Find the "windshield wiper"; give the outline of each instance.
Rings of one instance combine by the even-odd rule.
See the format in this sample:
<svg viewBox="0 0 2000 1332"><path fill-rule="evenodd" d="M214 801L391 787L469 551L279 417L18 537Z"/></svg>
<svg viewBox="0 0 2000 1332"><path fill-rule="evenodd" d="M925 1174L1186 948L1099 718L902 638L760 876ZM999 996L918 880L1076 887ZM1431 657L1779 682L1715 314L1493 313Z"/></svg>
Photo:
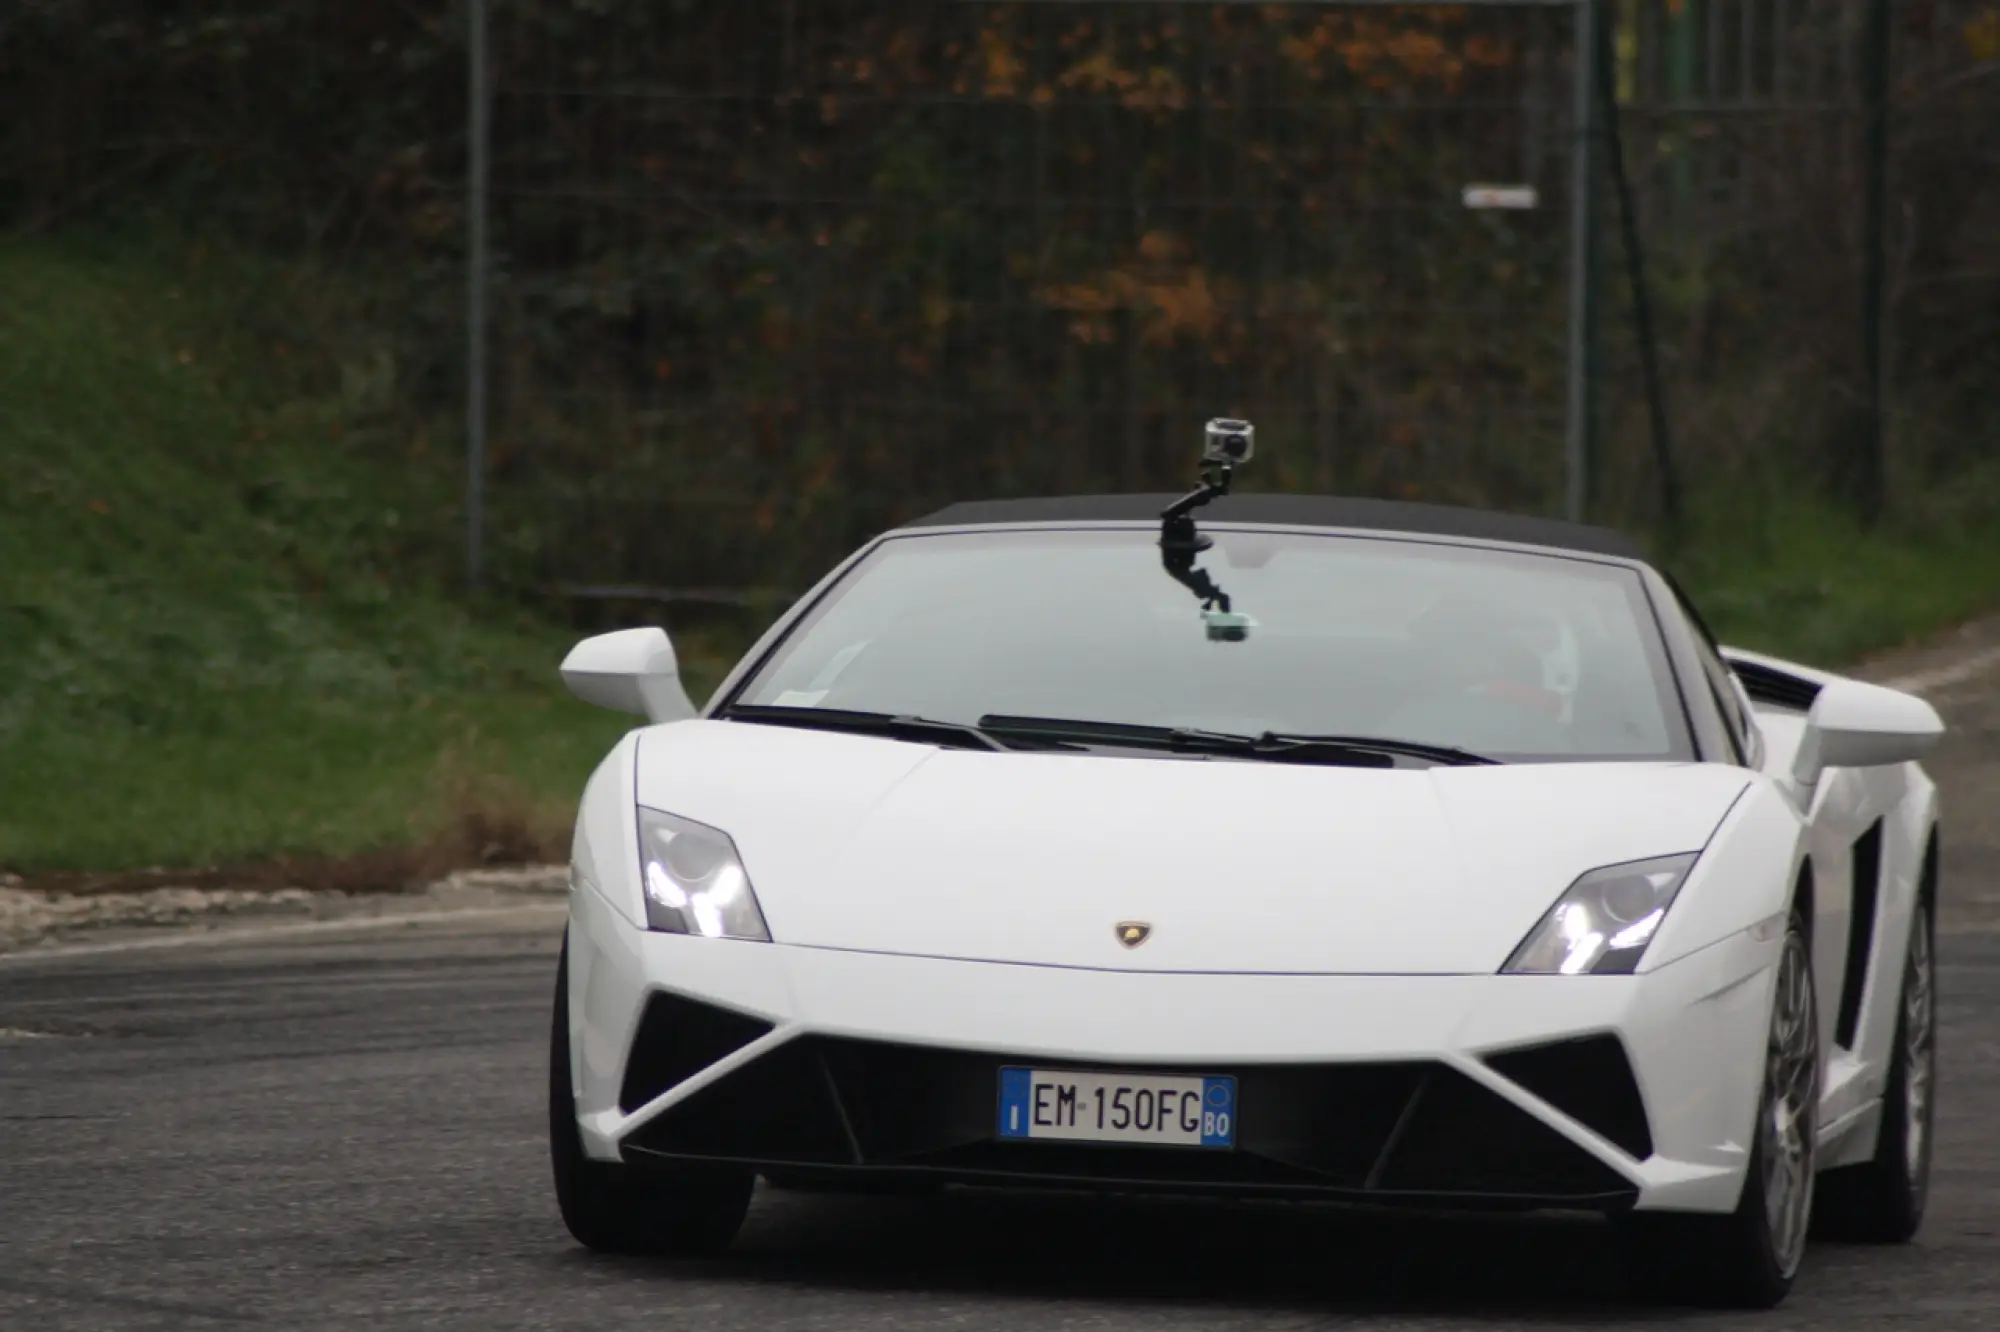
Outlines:
<svg viewBox="0 0 2000 1332"><path fill-rule="evenodd" d="M980 718L979 726L988 733L1009 737L1035 738L1075 743L1165 750L1170 752L1281 761L1375 767L1393 767L1394 756L1388 751L1310 737L1253 736L1203 730L1138 724L989 714Z"/></svg>
<svg viewBox="0 0 2000 1332"><path fill-rule="evenodd" d="M718 714L723 719L872 735L959 748L1005 750L1010 747L974 725L930 719L914 715L800 706L736 705Z"/></svg>
<svg viewBox="0 0 2000 1332"><path fill-rule="evenodd" d="M1022 741L1041 748L1074 749L1089 745L1124 746L1181 753L1292 762L1390 768L1399 756L1442 765L1494 764L1499 760L1452 747L1368 736L1298 735L1269 732L1253 735L1141 724L987 714L976 725L905 714L799 706L737 705L717 714L723 719L881 736L949 747L1005 751Z"/></svg>
<svg viewBox="0 0 2000 1332"><path fill-rule="evenodd" d="M1269 732L1253 735L1138 724L989 714L979 718L979 728L993 735L1160 749L1176 752L1282 761L1390 768L1397 757L1408 757L1440 765L1485 765L1499 760L1458 748L1369 736L1298 735Z"/></svg>
<svg viewBox="0 0 2000 1332"><path fill-rule="evenodd" d="M1257 738L1259 744L1278 749L1288 746L1334 746L1392 756L1402 756L1424 760L1443 766L1498 765L1502 760L1460 748L1384 737L1339 735L1295 735L1266 732Z"/></svg>

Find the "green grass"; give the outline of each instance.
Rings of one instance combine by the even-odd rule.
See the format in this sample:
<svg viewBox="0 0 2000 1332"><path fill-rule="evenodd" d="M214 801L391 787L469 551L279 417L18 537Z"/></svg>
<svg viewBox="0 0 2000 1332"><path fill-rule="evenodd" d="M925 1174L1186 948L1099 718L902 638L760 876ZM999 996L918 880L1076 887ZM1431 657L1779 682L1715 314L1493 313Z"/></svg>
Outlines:
<svg viewBox="0 0 2000 1332"><path fill-rule="evenodd" d="M1752 495L1729 502L1711 496L1692 525L1690 538L1655 555L1676 574L1723 642L1836 669L1879 651L1912 644L2000 605L2000 468L1990 474L1958 477L1952 486L1913 495L1906 484L1897 512L1871 530L1826 502L1803 497L1777 501Z"/></svg>
<svg viewBox="0 0 2000 1332"><path fill-rule="evenodd" d="M384 409L371 355L343 338L339 301L283 272L180 245L0 244L0 868L30 873L345 857L405 847L427 868L487 855L561 855L579 786L627 721L568 699L553 672L575 633L508 606L471 605L435 582L449 558L453 442L432 443ZM1900 507L1900 520L1867 533L1820 503L1704 505L1692 537L1666 556L1727 641L1830 665L1921 636L2000 603L2000 536L1990 479ZM711 687L742 633L676 632L697 699Z"/></svg>
<svg viewBox="0 0 2000 1332"><path fill-rule="evenodd" d="M233 272L207 289L186 262L118 261L44 244L0 248L0 866L20 871L200 865L271 856L338 856L368 849L449 840L467 821L512 842L553 843L591 765L624 723L561 695L553 670L573 635L514 611L474 612L431 585L398 554L416 483L343 439L351 408L337 397L276 393L275 344L247 339L228 320L253 273Z"/></svg>

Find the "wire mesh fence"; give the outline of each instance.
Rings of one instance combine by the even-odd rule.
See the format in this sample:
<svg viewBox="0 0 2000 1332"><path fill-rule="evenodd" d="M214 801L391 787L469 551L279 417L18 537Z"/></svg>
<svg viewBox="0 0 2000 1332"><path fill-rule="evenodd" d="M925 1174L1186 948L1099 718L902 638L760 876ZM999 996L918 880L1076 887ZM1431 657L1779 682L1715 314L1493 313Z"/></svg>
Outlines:
<svg viewBox="0 0 2000 1332"><path fill-rule="evenodd" d="M1224 412L1255 420L1264 446L1248 485L1428 499L1548 513L1581 505L1624 519L1654 516L1668 467L1710 478L1774 466L1881 471L1882 208L1891 55L1887 0L1573 0L1397 5L1341 0L1214 4L1182 0L779 0L612 7L585 0L489 0L493 43L490 310L495 379L491 475L495 574L513 584L671 588L696 598L799 585L869 532L957 497L1181 486L1200 422ZM1647 412L1645 366L1664 384Z"/></svg>
<svg viewBox="0 0 2000 1332"><path fill-rule="evenodd" d="M929 3L841 0L602 8L552 0L494 0L494 495L497 571L516 580L707 589L796 584L870 531L954 498L1056 491L1182 488L1202 421L1223 413L1254 419L1262 447L1251 485L1444 499L1551 513L1563 505L1571 312L1576 34L1571 4Z"/></svg>
<svg viewBox="0 0 2000 1332"><path fill-rule="evenodd" d="M1870 422L1870 326L1879 334L1880 314L1868 312L1869 255L1881 253L1883 238L1868 233L1870 172L1887 171L1886 149L1869 141L1871 71L1884 72L1891 53L1870 23L1888 10L1884 0L1613 0L1608 13L1617 35L1611 59L1623 151L1630 169L1660 333L1658 353L1670 382L1684 469L1707 475L1737 471L1747 462L1787 461L1814 480L1879 465L1880 422ZM1643 512L1657 473L1642 450L1618 445L1636 433L1635 345L1613 318L1603 341L1606 427L1604 482L1619 513ZM1630 294L1606 271L1602 289L1622 315Z"/></svg>
<svg viewBox="0 0 2000 1332"><path fill-rule="evenodd" d="M1666 435L1692 496L1789 494L1805 485L1931 502L1989 462L2000 239L1991 134L2000 68L2000 2L1988 0L1516 0L1452 5L1166 0L657 0L471 0L454 10L292 0L221 0L193 9L110 0L14 7L0 26L0 225L33 232L160 209L352 278L375 428L427 437L456 409L460 311L472 316L470 405L491 405L491 432L468 410L470 480L493 487L488 513L414 497L426 551L466 528L484 534L492 581L518 588L590 582L719 589L797 584L855 539L905 514L967 494L1182 484L1194 430L1218 411L1251 415L1266 443L1245 484L1440 498L1546 512L1566 503L1564 469L1585 453L1592 516L1628 524L1654 515ZM1578 100L1578 19L1595 15L1617 114ZM1634 315L1646 292L1669 432L1654 427ZM460 192L465 146L490 142L489 198ZM490 141L465 114L467 54L491 56L470 105L493 113ZM461 240L493 240L473 266L476 301L460 302ZM1574 177L1616 157L1628 180L1573 191ZM491 39L467 52L463 14Z"/></svg>

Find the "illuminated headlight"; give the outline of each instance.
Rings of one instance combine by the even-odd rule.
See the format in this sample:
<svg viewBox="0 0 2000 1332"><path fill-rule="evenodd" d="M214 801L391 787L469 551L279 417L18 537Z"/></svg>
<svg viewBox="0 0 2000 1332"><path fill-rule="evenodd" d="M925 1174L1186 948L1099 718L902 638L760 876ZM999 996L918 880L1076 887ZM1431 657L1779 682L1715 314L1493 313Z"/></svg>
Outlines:
<svg viewBox="0 0 2000 1332"><path fill-rule="evenodd" d="M1630 974L1635 970L1699 853L1689 853L1604 867L1582 875L1529 934L1502 970L1508 973L1555 974Z"/></svg>
<svg viewBox="0 0 2000 1332"><path fill-rule="evenodd" d="M746 872L732 840L724 832L643 806L638 811L641 867L648 926L655 930L712 937L767 941L770 937Z"/></svg>

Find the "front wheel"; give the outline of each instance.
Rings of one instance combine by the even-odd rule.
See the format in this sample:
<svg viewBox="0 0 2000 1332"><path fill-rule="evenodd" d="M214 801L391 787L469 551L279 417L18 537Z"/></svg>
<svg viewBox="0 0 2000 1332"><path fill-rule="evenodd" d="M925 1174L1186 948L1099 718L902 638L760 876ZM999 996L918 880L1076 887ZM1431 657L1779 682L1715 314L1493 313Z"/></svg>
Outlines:
<svg viewBox="0 0 2000 1332"><path fill-rule="evenodd" d="M1792 913L1778 964L1757 1122L1741 1197L1734 1212L1718 1215L1636 1212L1620 1219L1620 1237L1630 1273L1643 1291L1670 1302L1741 1308L1772 1308L1788 1294L1802 1263L1813 1205L1820 1066L1816 999L1802 918Z"/></svg>
<svg viewBox="0 0 2000 1332"><path fill-rule="evenodd" d="M756 1180L748 1170L693 1164L641 1172L623 1164L593 1160L583 1150L570 1074L566 937L557 970L550 1045L549 1088L549 1135L554 1184L560 1213L571 1236L590 1249L611 1253L710 1254L728 1248L743 1224Z"/></svg>

